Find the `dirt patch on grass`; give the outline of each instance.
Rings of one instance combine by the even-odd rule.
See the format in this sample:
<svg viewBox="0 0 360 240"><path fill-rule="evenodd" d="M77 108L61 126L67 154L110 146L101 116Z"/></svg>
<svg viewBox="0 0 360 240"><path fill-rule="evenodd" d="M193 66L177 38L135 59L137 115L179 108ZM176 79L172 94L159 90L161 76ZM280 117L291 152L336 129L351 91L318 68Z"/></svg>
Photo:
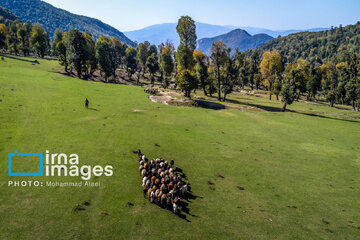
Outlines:
<svg viewBox="0 0 360 240"><path fill-rule="evenodd" d="M153 102L161 103L166 105L185 106L194 106L194 101L190 99L184 98L180 98L183 96L179 93L170 91L164 91L160 89L156 89L158 90L156 95L151 95L150 94L149 99Z"/></svg>
<svg viewBox="0 0 360 240"><path fill-rule="evenodd" d="M143 110L135 109L131 112L136 113L142 113L146 111Z"/></svg>

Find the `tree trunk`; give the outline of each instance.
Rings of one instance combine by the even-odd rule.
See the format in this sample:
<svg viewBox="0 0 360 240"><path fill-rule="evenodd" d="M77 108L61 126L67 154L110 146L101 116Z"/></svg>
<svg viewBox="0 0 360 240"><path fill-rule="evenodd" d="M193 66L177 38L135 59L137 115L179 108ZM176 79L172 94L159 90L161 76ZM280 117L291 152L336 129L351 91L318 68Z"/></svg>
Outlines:
<svg viewBox="0 0 360 240"><path fill-rule="evenodd" d="M277 93L276 96L277 101L279 101L279 95Z"/></svg>
<svg viewBox="0 0 360 240"><path fill-rule="evenodd" d="M227 101L226 100L226 95L228 94L224 93L223 102Z"/></svg>
<svg viewBox="0 0 360 240"><path fill-rule="evenodd" d="M353 111L356 111L356 104L354 99L352 102Z"/></svg>
<svg viewBox="0 0 360 240"><path fill-rule="evenodd" d="M282 108L282 112L285 112L286 111L287 103L285 102Z"/></svg>
<svg viewBox="0 0 360 240"><path fill-rule="evenodd" d="M203 86L204 95L207 96L206 88L204 87Z"/></svg>
<svg viewBox="0 0 360 240"><path fill-rule="evenodd" d="M220 72L219 65L218 67L218 100L221 101L221 88L219 87L221 87Z"/></svg>
<svg viewBox="0 0 360 240"><path fill-rule="evenodd" d="M330 107L334 107L334 100L330 100Z"/></svg>
<svg viewBox="0 0 360 240"><path fill-rule="evenodd" d="M272 99L272 94L270 92L269 97L270 102Z"/></svg>

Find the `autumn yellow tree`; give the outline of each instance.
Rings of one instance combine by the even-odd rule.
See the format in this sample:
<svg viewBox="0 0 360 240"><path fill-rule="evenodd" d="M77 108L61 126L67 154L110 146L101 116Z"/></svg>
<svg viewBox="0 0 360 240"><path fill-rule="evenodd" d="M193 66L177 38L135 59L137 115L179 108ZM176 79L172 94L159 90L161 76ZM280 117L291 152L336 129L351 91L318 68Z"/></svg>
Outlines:
<svg viewBox="0 0 360 240"><path fill-rule="evenodd" d="M281 55L278 51L273 51L271 52L267 51L265 52L264 52L262 57L262 61L260 65L260 71L262 75L263 81L264 86L266 86L269 92L269 98L271 101L271 97L273 93L275 80L281 78L281 75L284 69L283 59Z"/></svg>

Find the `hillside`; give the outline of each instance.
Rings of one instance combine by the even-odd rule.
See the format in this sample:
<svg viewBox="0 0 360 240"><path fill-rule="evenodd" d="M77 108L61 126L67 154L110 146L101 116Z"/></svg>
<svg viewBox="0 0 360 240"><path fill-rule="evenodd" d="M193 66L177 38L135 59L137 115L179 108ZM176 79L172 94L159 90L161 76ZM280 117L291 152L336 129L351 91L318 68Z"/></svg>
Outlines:
<svg viewBox="0 0 360 240"><path fill-rule="evenodd" d="M0 24L4 24L9 28L12 23L15 22L21 22L21 20L15 15L7 9L5 8L0 7Z"/></svg>
<svg viewBox="0 0 360 240"><path fill-rule="evenodd" d="M165 23L163 24L159 24L150 26L139 30L124 32L126 36L135 41L140 42L148 41L152 44L158 45L167 41L168 40L172 41L176 47L179 45L179 38L176 29L177 23ZM226 33L234 29L234 27L227 27L196 22L196 28L197 38L199 39L201 38L212 37Z"/></svg>
<svg viewBox="0 0 360 240"><path fill-rule="evenodd" d="M211 38L204 38L197 41L197 48L209 56L211 53L211 48L214 41L223 41L226 45L232 49L233 53L237 47L239 51L245 51L249 49L255 48L273 39L272 37L266 34L257 34L252 36L244 30L237 29L225 34Z"/></svg>
<svg viewBox="0 0 360 240"><path fill-rule="evenodd" d="M276 49L283 55L285 62L293 62L302 57L312 63L322 64L330 57L334 57L339 55L344 52L349 50L359 54L360 48L360 21L356 24L343 27L335 27L328 30L317 32L302 32L289 35L285 37L277 38L257 48L259 52L270 51Z"/></svg>
<svg viewBox="0 0 360 240"><path fill-rule="evenodd" d="M66 31L76 28L81 31L91 33L96 39L102 35L117 37L121 41L130 45L134 45L135 44L121 32L107 24L104 23L96 19L84 16L77 15L53 6L40 0L0 0L0 6L7 8L16 15L23 21L30 21L33 23L39 22L44 28L48 28L51 38L57 28Z"/></svg>

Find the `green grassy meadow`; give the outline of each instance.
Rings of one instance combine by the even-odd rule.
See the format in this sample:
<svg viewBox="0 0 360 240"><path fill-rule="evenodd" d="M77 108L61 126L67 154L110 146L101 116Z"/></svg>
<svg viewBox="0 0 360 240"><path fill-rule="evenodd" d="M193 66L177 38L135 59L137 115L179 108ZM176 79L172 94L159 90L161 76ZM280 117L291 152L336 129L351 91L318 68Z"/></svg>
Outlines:
<svg viewBox="0 0 360 240"><path fill-rule="evenodd" d="M317 105L299 102L289 106L292 112L276 112L283 104L275 100L271 102L265 97L234 94L229 96L231 105L253 107L248 110L231 109L215 110L196 107L179 107L150 102L142 87L86 81L65 76L59 73L60 67L56 61L39 60L40 64L6 58L0 65L0 239L360 239L360 113L330 108L324 104ZM110 177L95 177L90 181L101 181L101 187L8 187L8 180L81 181L81 177L8 177L8 154L15 151L26 152L78 153L81 165L113 165L114 175ZM197 197L189 202L190 215L186 214L187 221L147 201L143 195L136 154L130 152L140 148L148 158L162 157L168 160L174 159L176 165L182 168L192 186L192 193ZM74 212L73 207L85 200L92 204L83 211ZM90 109L84 109L83 102L86 97L90 100ZM209 188L208 180L214 183L215 191ZM220 173L225 178L220 178L215 175ZM245 190L238 190L241 185ZM129 207L128 202L135 204Z"/></svg>

